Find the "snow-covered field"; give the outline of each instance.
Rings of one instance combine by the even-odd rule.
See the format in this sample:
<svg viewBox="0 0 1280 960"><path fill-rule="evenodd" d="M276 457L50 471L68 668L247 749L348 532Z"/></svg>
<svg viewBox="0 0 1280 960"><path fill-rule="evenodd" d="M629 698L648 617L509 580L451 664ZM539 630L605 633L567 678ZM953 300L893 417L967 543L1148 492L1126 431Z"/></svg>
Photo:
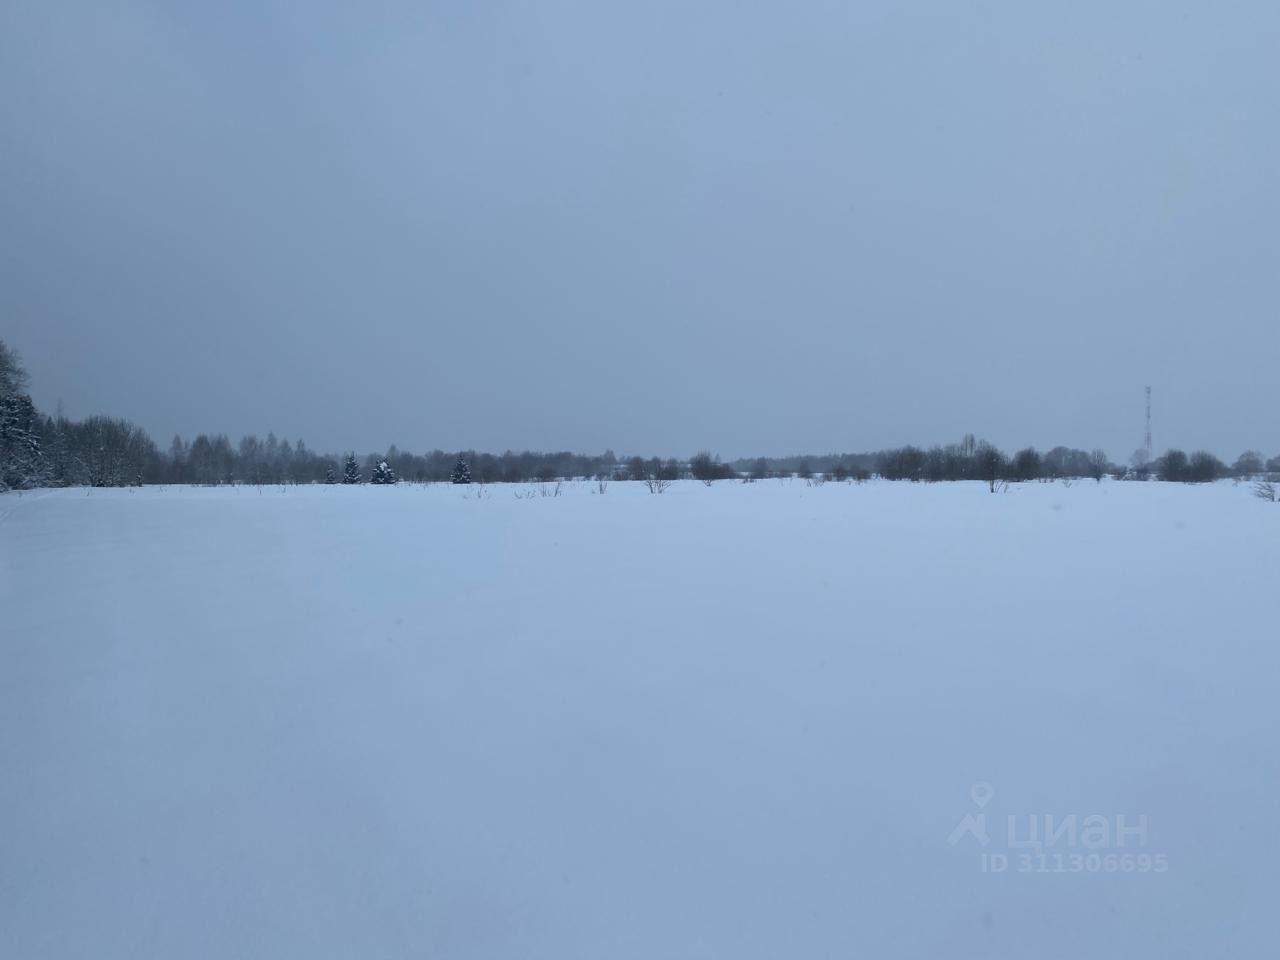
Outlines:
<svg viewBox="0 0 1280 960"><path fill-rule="evenodd" d="M784 957L1247 958L1277 955L1280 854L1280 590L1280 506L1252 498L1247 485L1025 484L994 496L978 485L680 484L656 497L639 484L566 484L558 498L515 487L72 490L0 496L0 956L8 958L780 958ZM1039 848L1021 846L1049 815L1063 832Z"/></svg>

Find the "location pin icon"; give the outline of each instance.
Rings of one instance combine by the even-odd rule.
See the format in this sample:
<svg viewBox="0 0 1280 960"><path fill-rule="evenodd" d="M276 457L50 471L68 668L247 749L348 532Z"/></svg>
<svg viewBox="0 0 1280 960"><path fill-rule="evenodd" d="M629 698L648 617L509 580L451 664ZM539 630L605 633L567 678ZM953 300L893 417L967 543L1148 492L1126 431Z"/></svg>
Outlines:
<svg viewBox="0 0 1280 960"><path fill-rule="evenodd" d="M971 800L980 808L984 808L994 795L994 790L990 783L983 781L978 781L972 784L970 791Z"/></svg>

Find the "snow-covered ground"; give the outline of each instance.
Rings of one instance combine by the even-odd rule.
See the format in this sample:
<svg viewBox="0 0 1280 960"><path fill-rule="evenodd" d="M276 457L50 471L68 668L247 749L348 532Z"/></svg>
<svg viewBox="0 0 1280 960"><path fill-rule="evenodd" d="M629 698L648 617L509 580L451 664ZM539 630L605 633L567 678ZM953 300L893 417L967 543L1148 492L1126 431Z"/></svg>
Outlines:
<svg viewBox="0 0 1280 960"><path fill-rule="evenodd" d="M1280 506L1253 498L1247 485L1024 484L994 496L978 485L681 484L656 497L639 484L566 484L558 498L524 487L71 490L0 496L0 956L16 958L779 958L783 957L1244 958L1276 956L1280 851L1280 590ZM1049 815L1062 833L1039 849L1022 845Z"/></svg>

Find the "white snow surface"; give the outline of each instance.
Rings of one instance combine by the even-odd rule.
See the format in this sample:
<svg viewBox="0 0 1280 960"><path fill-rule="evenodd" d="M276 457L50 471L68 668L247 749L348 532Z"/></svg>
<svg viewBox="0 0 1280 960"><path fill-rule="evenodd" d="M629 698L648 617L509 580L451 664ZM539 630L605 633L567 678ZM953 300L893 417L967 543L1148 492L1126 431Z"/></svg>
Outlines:
<svg viewBox="0 0 1280 960"><path fill-rule="evenodd" d="M66 490L0 496L0 958L801 958L1262 958L1280 954L1280 704L1277 642L1280 506L1251 497L1248 485L1022 484L994 496L979 484L830 484L676 484L659 496L638 483L564 484L561 497L537 496L538 485ZM1124 817L1127 844L1045 846L1047 870L1017 869L1029 817ZM1164 870L1069 866L1088 853L1163 857ZM948 839L967 814L984 814L990 842ZM982 871L983 853L1007 854L1008 869Z"/></svg>

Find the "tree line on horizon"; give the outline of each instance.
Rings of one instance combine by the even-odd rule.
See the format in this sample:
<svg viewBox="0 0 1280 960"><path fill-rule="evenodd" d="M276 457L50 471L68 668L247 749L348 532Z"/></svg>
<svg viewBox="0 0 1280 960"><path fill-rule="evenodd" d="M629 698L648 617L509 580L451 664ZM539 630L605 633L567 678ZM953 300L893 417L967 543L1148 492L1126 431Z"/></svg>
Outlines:
<svg viewBox="0 0 1280 960"><path fill-rule="evenodd" d="M363 456L316 453L300 441L250 435L234 443L225 434L201 434L189 442L178 436L162 451L143 429L121 418L95 415L79 421L40 413L27 392L27 375L15 353L0 340L0 490L66 486L111 487L162 484L272 484L423 482L521 483L576 478L670 482L685 477L710 483L726 479L758 480L781 476L830 480L865 480L872 477L925 482L980 480L989 484L1073 477L1100 479L1105 476L1190 482L1280 472L1280 455L1266 460L1257 451L1246 451L1229 468L1209 452L1171 450L1156 461L1123 467L1109 462L1104 452L1057 447L1043 454L1029 447L1008 456L970 434L957 444L924 448L910 446L863 453L724 460L704 450L685 461L672 458L619 457L610 451L595 455L560 452L509 451L499 454L434 450L418 455L393 446L384 453Z"/></svg>

